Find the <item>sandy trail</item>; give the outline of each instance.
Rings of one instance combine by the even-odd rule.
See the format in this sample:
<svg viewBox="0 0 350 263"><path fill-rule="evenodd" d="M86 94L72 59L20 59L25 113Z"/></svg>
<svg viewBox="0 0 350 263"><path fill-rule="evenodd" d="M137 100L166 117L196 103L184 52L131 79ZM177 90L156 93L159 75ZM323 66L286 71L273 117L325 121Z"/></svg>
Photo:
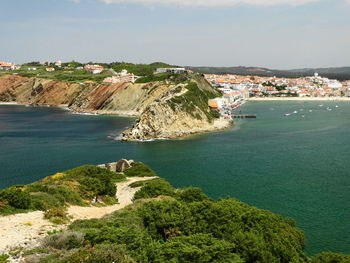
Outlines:
<svg viewBox="0 0 350 263"><path fill-rule="evenodd" d="M140 188L132 188L128 186L135 182L139 181L150 180L158 178L159 177L133 177L124 182L117 183L117 192L116 196L119 203L115 205L103 207L89 207L73 206L69 207L67 211L69 215L73 216L74 220L82 219L101 218L107 214L109 214L117 210L119 210L131 204L133 199L134 195Z"/></svg>
<svg viewBox="0 0 350 263"><path fill-rule="evenodd" d="M11 248L25 246L29 249L36 246L43 237L46 236L48 231L63 229L67 226L65 225L55 225L44 219L44 212L40 211L32 212L7 216L0 216L0 254L8 252ZM134 194L141 188L132 188L128 185L138 181L152 180L159 177L132 177L123 182L117 183L117 197L120 204L104 207L84 207L72 206L68 208L67 212L73 217L72 221L82 219L100 218L115 211L123 208L131 204Z"/></svg>

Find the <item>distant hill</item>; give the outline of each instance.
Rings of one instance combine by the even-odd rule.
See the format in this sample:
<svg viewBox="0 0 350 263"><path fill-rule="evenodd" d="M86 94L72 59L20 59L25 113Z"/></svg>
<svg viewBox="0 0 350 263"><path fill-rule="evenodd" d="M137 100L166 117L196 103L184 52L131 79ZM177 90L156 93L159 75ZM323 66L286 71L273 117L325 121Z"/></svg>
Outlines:
<svg viewBox="0 0 350 263"><path fill-rule="evenodd" d="M326 68L310 68L287 70L281 70L271 69L259 67L245 67L241 66L235 67L194 67L188 66L187 68L199 73L208 74L229 74L248 75L267 76L271 76L293 78L308 76L312 75L316 72L323 76L340 80L350 80L350 67Z"/></svg>

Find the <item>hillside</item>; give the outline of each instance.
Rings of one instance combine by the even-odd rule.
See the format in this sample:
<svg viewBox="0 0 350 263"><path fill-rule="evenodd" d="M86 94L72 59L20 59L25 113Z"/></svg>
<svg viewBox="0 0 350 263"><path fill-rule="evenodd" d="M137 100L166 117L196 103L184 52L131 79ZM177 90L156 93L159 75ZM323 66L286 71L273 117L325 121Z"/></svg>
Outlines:
<svg viewBox="0 0 350 263"><path fill-rule="evenodd" d="M278 77L295 78L308 76L313 75L316 71L323 76L326 77L343 81L344 80L350 80L350 67L328 68L307 68L301 69L283 70L271 69L259 67L245 67L239 66L241 67L187 67L195 71L204 74L232 74L245 75L268 76L272 77L274 76Z"/></svg>
<svg viewBox="0 0 350 263"><path fill-rule="evenodd" d="M207 103L209 98L222 95L214 89L200 75L174 74L167 74L159 76L146 76L140 79L138 83L122 83L107 85L94 83L84 85L75 83L36 78L25 77L17 75L7 75L0 77L0 102L14 102L22 104L37 105L64 106L74 111L87 113L108 114L139 117L134 126L124 133L123 140L147 140L157 138L173 138L201 132L218 130L229 127L231 123L224 121L217 121L218 116L209 110Z"/></svg>
<svg viewBox="0 0 350 263"><path fill-rule="evenodd" d="M0 262L7 262L7 258L11 255L11 262L20 262L73 263L77 262L98 263L164 262L203 263L210 262L255 263L288 262L303 263L349 263L350 256L328 252L310 258L304 253L305 243L305 236L295 225L293 220L251 206L232 198L213 200L197 188L174 189L165 179L144 177L156 175L151 169L142 163L131 163L131 168L124 167L123 172L116 173L100 167L90 166L79 167L44 179L39 182L24 186L17 186L0 191L1 213L8 211L16 212L17 206L25 204L33 210L40 199L48 203L63 198L67 201L58 214L57 210L42 207L47 219L37 220L52 220L47 215L63 216L65 207L75 203L79 195L85 201L87 206L92 196L99 195L99 201L107 197L112 198L125 190L133 192L132 200L126 208L121 207L112 213L103 217L96 215L89 216L84 220L66 217L65 221L59 221L56 229L47 233L37 232L40 238L34 238L35 242L27 242L18 247L5 249L0 257ZM110 183L133 178L139 178L122 187L120 183L113 189ZM11 215L13 223L19 219L28 214ZM36 227L37 222L25 224L28 229ZM46 195L46 199L36 197L40 194ZM92 185L101 185L100 189L94 189ZM8 217L0 216L1 223ZM67 211L77 211L78 206ZM86 207L86 209L99 209L92 207ZM1 240L6 243L11 240ZM6 234L1 232L0 237ZM107 182L102 184L97 182Z"/></svg>

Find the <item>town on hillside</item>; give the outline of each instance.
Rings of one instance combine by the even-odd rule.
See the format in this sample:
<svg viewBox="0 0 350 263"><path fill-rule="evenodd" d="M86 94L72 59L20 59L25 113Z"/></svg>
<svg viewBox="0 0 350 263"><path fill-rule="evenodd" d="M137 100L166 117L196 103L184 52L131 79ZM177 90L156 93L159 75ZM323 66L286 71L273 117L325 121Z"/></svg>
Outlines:
<svg viewBox="0 0 350 263"><path fill-rule="evenodd" d="M214 110L220 111L221 115L230 120L232 110L236 109L243 104L248 98L253 97L314 97L318 98L333 97L350 97L350 81L341 82L337 80L325 78L316 73L312 76L299 78L283 78L271 77L249 76L244 76L232 74L226 74L222 75L218 74L206 74L204 75L207 81L224 93L223 97L209 100L209 106Z"/></svg>
<svg viewBox="0 0 350 263"><path fill-rule="evenodd" d="M149 65L125 63L99 64L91 63L83 64L75 61L63 63L59 60L55 62L32 62L20 65L16 65L15 63L7 62L0 62L0 76L7 73L8 75L10 70L12 74L33 77L49 78L57 80L78 82L82 85L90 85L95 83L109 85L119 83L134 83L139 79L148 75L176 74L178 73L193 72L182 67L175 67L162 63L157 63L165 67L157 67L157 65ZM127 69L121 68L118 70L114 70L121 65L129 66L131 65L141 73L137 75L132 72L128 72Z"/></svg>
<svg viewBox="0 0 350 263"><path fill-rule="evenodd" d="M205 74L204 77L213 87L215 87L223 93L222 97L208 100L208 105L211 109L220 112L221 118L232 119L232 111L238 108L246 102L246 100L252 97L283 97L350 97L350 81L340 81L323 77L316 73L312 76L299 78L286 78L251 76L247 76L232 74ZM162 63L155 63L148 65L137 65L129 63L122 63L102 64L88 63L84 64L74 61L67 63L62 63L60 60L55 62L43 62L45 63L34 62L21 65L17 65L9 62L0 62L0 75L9 71L13 71L12 74L20 74L24 76L51 78L66 81L74 81L84 85L92 85L98 83L106 85L110 85L120 83L130 83L141 82L145 75L158 76L165 74L193 73L192 71L182 67L175 67ZM124 66L134 72L129 72ZM146 81L151 81L156 79L151 78Z"/></svg>

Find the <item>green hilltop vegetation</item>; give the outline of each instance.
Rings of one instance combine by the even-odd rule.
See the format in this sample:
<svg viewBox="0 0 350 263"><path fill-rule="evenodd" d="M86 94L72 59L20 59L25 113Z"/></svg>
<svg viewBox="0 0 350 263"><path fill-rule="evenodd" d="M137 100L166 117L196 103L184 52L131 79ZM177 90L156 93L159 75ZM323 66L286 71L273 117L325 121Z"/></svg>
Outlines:
<svg viewBox="0 0 350 263"><path fill-rule="evenodd" d="M30 262L53 263L114 263L153 262L157 263L174 262L203 263L207 262L226 263L259 263L343 263L350 262L350 256L326 252L310 258L304 253L305 239L303 232L299 230L293 220L251 206L232 198L214 200L206 195L198 188L189 188L175 189L164 178L133 183L130 187L142 187L135 195L133 204L102 219L79 220L72 223L62 232L53 232L44 239L40 247L25 251L24 255ZM113 197L116 190L112 185L128 176L152 176L156 175L149 167L141 163L136 163L122 174L111 172L105 169L92 166L82 166L44 179L31 185L11 187L0 192L0 198L3 208L2 213L7 213L11 207L15 209L48 209L53 206L63 208L70 204L86 205L91 198L98 195ZM0 255L0 262L7 262L7 255Z"/></svg>
<svg viewBox="0 0 350 263"><path fill-rule="evenodd" d="M220 92L213 89L209 91L210 90L201 90L196 82L189 82L186 87L188 91L184 94L180 96L176 96L171 99L167 102L171 108L175 111L176 107L180 107L195 118L199 119L203 118L196 112L196 108L200 109L207 117L210 121L216 118L220 118L220 113L212 110L208 108L208 99L212 99L223 95Z"/></svg>
<svg viewBox="0 0 350 263"><path fill-rule="evenodd" d="M44 65L37 62L32 62L21 65L21 69L8 71L4 70L0 70L0 76L8 74L16 74L27 77L35 77L76 83L80 83L86 81L92 81L100 84L105 78L113 75L113 71L119 72L125 68L129 72L141 77L137 82L142 83L153 81L161 81L166 79L170 79L174 76L179 74L160 74L155 75L153 74L157 68L164 67L162 68L174 67L166 63L158 62L147 64L136 64L123 62L103 63L89 62L85 64L97 64L103 66L105 70L99 74L93 74L87 71L79 69L85 65L79 62L71 61L73 62L62 63L62 67L56 67L53 62L49 65ZM55 69L55 71L51 72L46 71L47 66ZM36 70L28 70L31 68L36 68Z"/></svg>

